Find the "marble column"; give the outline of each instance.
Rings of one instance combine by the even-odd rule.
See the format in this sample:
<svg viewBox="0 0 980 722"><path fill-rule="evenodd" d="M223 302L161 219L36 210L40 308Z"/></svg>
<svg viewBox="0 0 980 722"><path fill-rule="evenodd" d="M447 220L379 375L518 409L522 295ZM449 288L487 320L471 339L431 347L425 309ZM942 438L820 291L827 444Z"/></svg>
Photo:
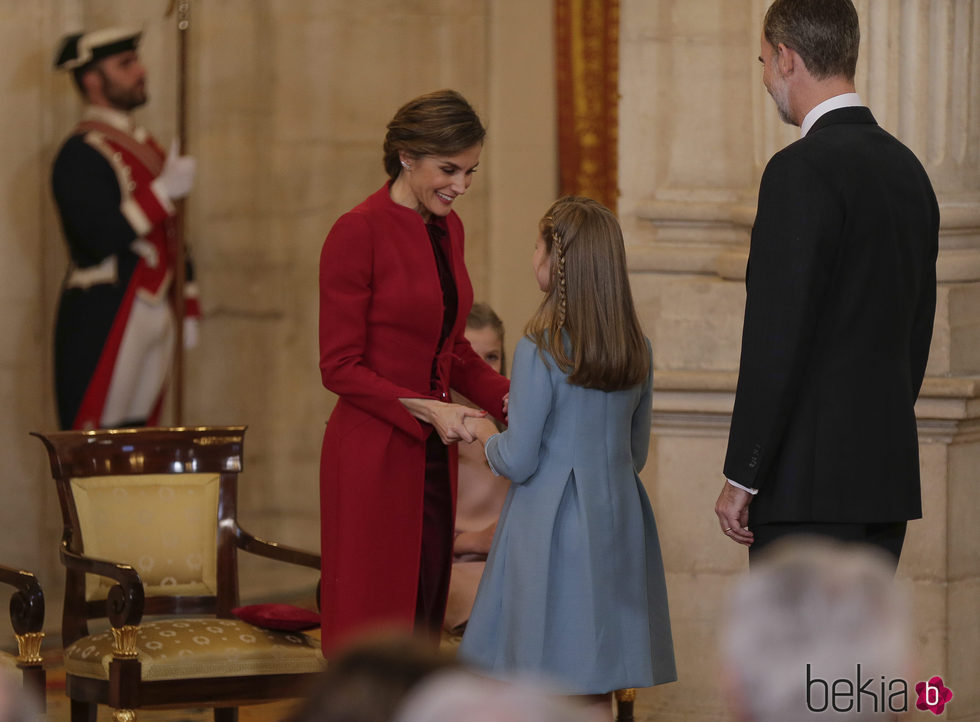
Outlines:
<svg viewBox="0 0 980 722"><path fill-rule="evenodd" d="M721 469L736 379L744 298L744 273L760 175L770 155L798 137L798 129L782 124L760 80L759 39L767 0L623 0L620 214L627 234L634 290L656 356L652 466L645 475L662 534L680 670L680 682L640 694L638 710L679 720L725 717L715 650L727 585L746 568L745 551L720 537L712 507L722 483ZM923 675L940 674L957 695L945 714L963 720L980 713L980 635L973 624L980 601L980 529L975 522L980 503L971 491L980 463L980 181L980 4L972 0L856 0L863 35L856 87L881 125L912 148L927 168L939 199L942 219L938 267L939 287L935 334L926 378L918 404L925 518L911 524L899 575L914 588L918 671Z"/></svg>

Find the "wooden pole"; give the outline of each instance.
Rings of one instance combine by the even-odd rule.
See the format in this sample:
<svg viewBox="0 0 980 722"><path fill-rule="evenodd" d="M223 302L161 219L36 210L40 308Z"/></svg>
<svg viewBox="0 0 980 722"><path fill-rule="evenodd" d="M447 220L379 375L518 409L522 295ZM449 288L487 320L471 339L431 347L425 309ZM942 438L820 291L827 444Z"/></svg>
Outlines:
<svg viewBox="0 0 980 722"><path fill-rule="evenodd" d="M173 367L173 422L175 426L183 426L184 358L184 289L186 281L186 259L184 237L186 210L186 197L175 202L177 212L174 220L175 266L173 297L176 327ZM188 147L187 114L187 72L189 48L190 0L177 0L177 43L178 64L177 87L177 139L179 154L183 155ZM173 3L168 13L173 10Z"/></svg>

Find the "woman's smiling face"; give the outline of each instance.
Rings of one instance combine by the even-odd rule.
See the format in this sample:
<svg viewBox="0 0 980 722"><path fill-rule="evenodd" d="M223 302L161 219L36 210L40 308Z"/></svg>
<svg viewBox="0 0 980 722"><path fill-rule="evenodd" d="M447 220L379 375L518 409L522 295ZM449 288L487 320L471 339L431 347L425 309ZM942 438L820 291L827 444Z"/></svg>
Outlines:
<svg viewBox="0 0 980 722"><path fill-rule="evenodd" d="M406 200L414 201L413 205L427 220L431 216L443 217L448 215L456 198L466 192L471 183L479 161L483 144L477 144L457 154L449 156L421 156L417 158L402 157L403 167L407 165L399 176L398 180L404 179L411 194Z"/></svg>

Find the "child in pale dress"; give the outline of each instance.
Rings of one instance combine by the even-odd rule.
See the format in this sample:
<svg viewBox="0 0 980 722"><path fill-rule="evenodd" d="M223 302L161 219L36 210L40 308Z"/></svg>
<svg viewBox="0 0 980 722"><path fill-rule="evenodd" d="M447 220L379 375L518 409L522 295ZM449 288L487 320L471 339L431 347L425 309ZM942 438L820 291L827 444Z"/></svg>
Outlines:
<svg viewBox="0 0 980 722"><path fill-rule="evenodd" d="M533 260L535 276L545 296L517 346L514 356L507 431L495 435L479 430L491 469L512 481L495 534L486 567L459 652L461 659L493 677L535 676L547 678L569 694L586 695L605 701L614 689L651 686L676 680L664 571L652 507L637 474L645 464L650 441L652 385L651 349L639 326L630 291L622 232L612 212L593 200L573 197L555 201L541 222Z"/></svg>
<svg viewBox="0 0 980 722"><path fill-rule="evenodd" d="M481 443L459 444L458 480L452 572L443 630L452 635L460 635L469 617L500 512L510 485L508 479L492 474ZM475 351L492 368L500 374L506 374L503 323L491 307L483 303L474 303L466 322L465 336ZM491 417L474 419L474 428L483 428L488 436L498 430ZM453 399L462 404L464 399Z"/></svg>

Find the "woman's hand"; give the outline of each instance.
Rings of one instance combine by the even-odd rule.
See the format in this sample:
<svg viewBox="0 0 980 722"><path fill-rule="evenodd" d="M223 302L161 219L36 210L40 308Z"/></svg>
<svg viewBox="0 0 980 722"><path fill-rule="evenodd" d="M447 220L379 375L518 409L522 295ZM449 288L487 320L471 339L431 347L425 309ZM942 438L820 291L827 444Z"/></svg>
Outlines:
<svg viewBox="0 0 980 722"><path fill-rule="evenodd" d="M476 436L466 425L466 418L484 418L488 412L459 404L442 402L432 399L413 398L415 399L400 398L399 400L414 417L431 425L435 430L444 444L448 445L462 441L469 443L475 440Z"/></svg>

